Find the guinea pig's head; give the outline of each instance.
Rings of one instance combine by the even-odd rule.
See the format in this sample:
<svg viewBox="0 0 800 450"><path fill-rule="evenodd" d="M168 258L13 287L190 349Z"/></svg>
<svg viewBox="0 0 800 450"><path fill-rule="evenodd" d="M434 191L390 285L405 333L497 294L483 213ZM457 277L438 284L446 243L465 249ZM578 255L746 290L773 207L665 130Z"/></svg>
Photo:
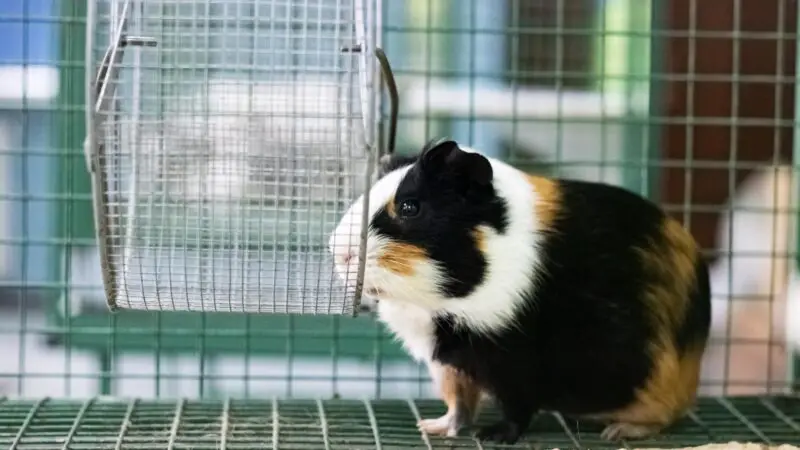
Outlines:
<svg viewBox="0 0 800 450"><path fill-rule="evenodd" d="M454 140L428 144L416 157L395 157L382 160L380 177L370 189L363 293L380 301L409 302L430 310L445 309L448 302L455 302L472 294L486 279L488 265L487 240L504 231L507 225L506 201L497 194L494 181L495 171L489 159L473 151L464 151ZM358 199L347 212L330 238L329 245L339 274L354 280L358 271L363 203L363 197Z"/></svg>

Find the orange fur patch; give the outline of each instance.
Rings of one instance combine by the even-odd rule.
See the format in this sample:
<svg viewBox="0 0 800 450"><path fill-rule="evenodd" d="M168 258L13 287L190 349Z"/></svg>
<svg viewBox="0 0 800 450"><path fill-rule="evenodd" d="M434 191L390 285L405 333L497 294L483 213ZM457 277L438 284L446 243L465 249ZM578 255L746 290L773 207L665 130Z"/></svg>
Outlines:
<svg viewBox="0 0 800 450"><path fill-rule="evenodd" d="M684 415L695 400L699 381L700 367L706 345L705 341L695 342L680 356L673 338L675 332L683 323L687 310L690 291L695 283L695 264L700 255L696 243L691 234L672 218L664 218L658 238L653 239L648 247L639 249L639 255L644 267L657 281L648 288L644 298L652 315L653 325L658 333L655 340L651 342L649 351L653 361L653 367L645 386L637 391L636 400L625 408L595 417L635 424L650 425L660 428L667 426Z"/></svg>
<svg viewBox="0 0 800 450"><path fill-rule="evenodd" d="M378 258L378 265L387 270L403 276L410 276L414 274L414 264L427 259L427 254L425 250L416 246L404 243L392 242L386 244L381 255Z"/></svg>
<svg viewBox="0 0 800 450"><path fill-rule="evenodd" d="M653 426L663 429L686 414L695 400L699 381L700 367L704 351L704 344L699 343L693 347L688 348L683 357L679 357L673 345L667 349L655 347L650 350L655 357L653 370L645 386L636 392L636 400L625 408L605 414L600 414L590 417L594 419Z"/></svg>
<svg viewBox="0 0 800 450"><path fill-rule="evenodd" d="M561 210L561 193L557 181L552 179L528 174L527 178L537 196L535 208L537 222L541 224L542 230L552 230L555 221Z"/></svg>
<svg viewBox="0 0 800 450"><path fill-rule="evenodd" d="M467 409L468 417L472 420L476 414L482 391L473 381L473 380L452 366L442 366L442 380L440 388L440 396L447 406L449 411L453 411L455 414L456 409L462 407Z"/></svg>
<svg viewBox="0 0 800 450"><path fill-rule="evenodd" d="M695 283L695 267L699 252L694 238L674 219L668 217L663 220L658 239L653 240L648 247L639 249L639 255L645 269L662 283L651 285L647 297L656 320L667 329L675 329L682 324L685 314L690 291Z"/></svg>
<svg viewBox="0 0 800 450"><path fill-rule="evenodd" d="M486 238L485 231L480 227L476 227L472 232L473 240L474 238L476 248L478 248L482 253L486 253L487 249L486 244Z"/></svg>
<svg viewBox="0 0 800 450"><path fill-rule="evenodd" d="M385 208L387 213L392 219L396 219L397 218L396 211L395 198L393 197L389 199L390 200L386 203Z"/></svg>

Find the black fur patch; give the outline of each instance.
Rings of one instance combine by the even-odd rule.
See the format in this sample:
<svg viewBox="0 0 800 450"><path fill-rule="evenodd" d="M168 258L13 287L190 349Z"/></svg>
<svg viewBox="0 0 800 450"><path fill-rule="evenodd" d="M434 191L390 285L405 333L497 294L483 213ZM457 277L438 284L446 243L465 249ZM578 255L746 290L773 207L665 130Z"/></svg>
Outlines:
<svg viewBox="0 0 800 450"><path fill-rule="evenodd" d="M489 226L501 234L506 231L508 221L505 201L497 196L492 185L483 183L487 177L485 157L460 151L454 142L446 141L423 151L398 186L393 204L396 208L405 200L414 199L419 205L419 214L412 218L400 217L385 210L386 205L378 211L370 223L373 232L399 242L407 243L425 249L431 259L441 264L448 277L440 288L442 295L455 298L467 296L483 281L487 263L482 253L475 245L473 231L479 226Z"/></svg>
<svg viewBox="0 0 800 450"><path fill-rule="evenodd" d="M628 191L613 186L577 181L559 181L561 197L560 213L553 225L557 232L549 234L541 251L544 256L542 274L535 291L531 290L527 300L529 306L519 313L516 322L503 331L489 335L476 333L456 324L452 317L442 316L435 320L435 359L463 370L497 397L505 422L483 430L493 436L506 436L511 440L526 429L533 414L540 409L556 410L569 415L606 412L628 405L635 397L635 389L643 386L653 366L647 345L657 333L649 323L647 305L642 295L652 278L644 269L636 252L660 233L663 214L655 205ZM698 287L691 299L684 330L671 330L676 340L705 340L708 332L710 307L707 269L702 261L697 266Z"/></svg>
<svg viewBox="0 0 800 450"><path fill-rule="evenodd" d="M697 280L691 293L691 298L686 312L685 321L681 327L677 330L676 341L678 350L683 354L690 346L699 342L703 342L708 339L710 330L712 315L710 304L711 293L709 276L707 263L699 254L695 269Z"/></svg>

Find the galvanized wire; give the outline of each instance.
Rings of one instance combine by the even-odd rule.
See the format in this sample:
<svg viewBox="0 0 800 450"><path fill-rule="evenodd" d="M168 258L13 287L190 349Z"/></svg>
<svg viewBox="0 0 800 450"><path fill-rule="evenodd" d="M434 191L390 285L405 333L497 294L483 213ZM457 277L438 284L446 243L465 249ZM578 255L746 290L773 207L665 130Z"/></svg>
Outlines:
<svg viewBox="0 0 800 450"><path fill-rule="evenodd" d="M121 450L141 448L223 448L250 449L270 447L277 449L379 449L390 450L413 449L481 449L481 443L470 436L470 430L465 430L457 437L427 436L415 428L419 417L432 417L443 412L441 403L435 401L389 400L380 401L330 400L325 401L281 400L280 411L276 406L277 401L223 399L215 401L188 401L184 402L138 401L132 409L129 402L97 398L86 401L51 400L43 404L24 400L10 400L0 408L0 445L22 448L51 448L55 445L71 448L116 448ZM757 399L730 399L722 403L709 399L700 401L693 417L687 417L664 434L642 441L612 444L598 438L602 425L564 420L561 416L543 413L532 422L530 432L514 448L676 448L713 443L743 442L800 445L800 435L792 424L800 421L800 398L779 397L767 400L769 409ZM496 419L496 413L490 410L477 423L481 425ZM320 424L325 424L328 432L320 434ZM703 417L703 426L698 425L696 417ZM779 420L775 412L790 422Z"/></svg>

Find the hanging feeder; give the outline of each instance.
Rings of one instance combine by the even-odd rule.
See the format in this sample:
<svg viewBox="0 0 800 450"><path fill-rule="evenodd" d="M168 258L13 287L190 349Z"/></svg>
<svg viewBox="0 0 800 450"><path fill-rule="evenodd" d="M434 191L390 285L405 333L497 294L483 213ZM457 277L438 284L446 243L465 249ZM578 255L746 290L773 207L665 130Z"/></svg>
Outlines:
<svg viewBox="0 0 800 450"><path fill-rule="evenodd" d="M344 281L337 277L326 240L351 203L369 187L379 153L393 150L397 116L397 92L387 57L378 46L378 4L359 0L314 0L297 4L276 0L259 0L243 5L180 0L122 0L96 2L89 15L89 67L98 67L88 99L87 166L92 175L96 225L107 298L110 308L170 311L222 311L353 315L360 301L363 267ZM388 87L391 113L385 151L378 138L382 83Z"/></svg>

